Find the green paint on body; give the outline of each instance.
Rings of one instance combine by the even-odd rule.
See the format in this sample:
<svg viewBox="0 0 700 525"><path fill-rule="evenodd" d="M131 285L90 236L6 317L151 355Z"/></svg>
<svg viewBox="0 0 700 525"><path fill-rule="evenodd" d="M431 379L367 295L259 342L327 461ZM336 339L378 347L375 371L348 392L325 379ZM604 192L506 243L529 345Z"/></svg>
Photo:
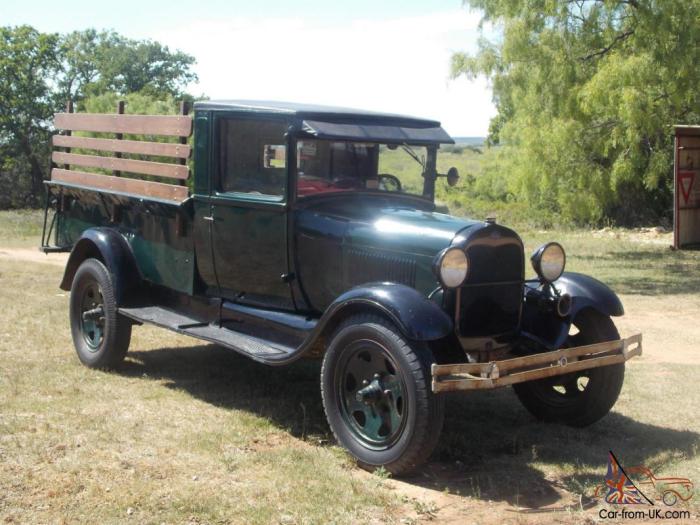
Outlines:
<svg viewBox="0 0 700 525"><path fill-rule="evenodd" d="M133 250L137 266L145 279L153 284L166 287L181 292L189 294L193 294L194 266L194 252L193 248L186 249L192 242L179 242L177 247L169 238L174 234L174 219L166 217L156 217L156 221L164 228L158 233L171 232L171 235L164 235L162 240L147 239L143 235L153 228L141 229L135 234L132 229L128 230L120 225L115 226L110 224L105 216L94 214L90 217L79 218L69 211L63 214L59 227L58 235L61 243L72 246L88 228L110 226L121 233Z"/></svg>

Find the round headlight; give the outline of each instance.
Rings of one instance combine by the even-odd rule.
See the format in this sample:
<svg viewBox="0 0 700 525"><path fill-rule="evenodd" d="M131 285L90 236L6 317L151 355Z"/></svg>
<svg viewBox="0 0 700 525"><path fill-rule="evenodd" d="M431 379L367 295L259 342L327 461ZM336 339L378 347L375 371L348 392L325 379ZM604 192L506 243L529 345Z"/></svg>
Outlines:
<svg viewBox="0 0 700 525"><path fill-rule="evenodd" d="M461 248L451 247L442 251L437 257L435 267L435 272L443 286L450 288L455 288L461 286L466 279L468 272L468 263L467 256Z"/></svg>
<svg viewBox="0 0 700 525"><path fill-rule="evenodd" d="M566 258L564 250L562 246L554 241L543 245L534 252L531 259L533 267L538 276L544 281L549 282L553 282L561 276L565 268Z"/></svg>

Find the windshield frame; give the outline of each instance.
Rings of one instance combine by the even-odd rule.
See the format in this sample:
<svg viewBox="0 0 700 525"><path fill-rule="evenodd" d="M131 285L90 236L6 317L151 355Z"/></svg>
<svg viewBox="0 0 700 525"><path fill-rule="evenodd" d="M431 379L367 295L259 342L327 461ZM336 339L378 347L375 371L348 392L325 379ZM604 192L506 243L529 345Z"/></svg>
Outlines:
<svg viewBox="0 0 700 525"><path fill-rule="evenodd" d="M436 167L437 155L440 143L391 142L387 141L322 139L304 134L295 134L291 133L288 135L287 154L288 184L289 202L294 203L298 201L317 200L325 197L358 196L383 196L389 198L403 198L424 203L429 203L434 206L435 181L437 177ZM304 141L320 141L338 143L370 144L374 145L400 148L405 147L413 152L412 148L425 148L425 158L422 167L423 188L421 193L409 193L368 188L354 189L350 191L337 191L321 192L300 196L297 191L299 178L297 165L298 157L298 143ZM411 152L406 153L412 157ZM418 162L417 158L412 160Z"/></svg>

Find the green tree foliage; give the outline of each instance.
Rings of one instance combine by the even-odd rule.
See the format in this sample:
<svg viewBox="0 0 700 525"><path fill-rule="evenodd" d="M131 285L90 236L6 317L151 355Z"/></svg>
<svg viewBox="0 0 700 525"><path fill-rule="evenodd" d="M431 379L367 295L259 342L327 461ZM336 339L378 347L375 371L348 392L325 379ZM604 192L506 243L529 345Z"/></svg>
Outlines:
<svg viewBox="0 0 700 525"><path fill-rule="evenodd" d="M56 92L63 102L67 100L82 101L85 97L110 92L124 95L129 93L140 92L157 97L164 96L182 97L185 86L198 78L190 69L195 62L194 57L178 51L172 52L165 46L149 40L140 41L128 39L114 32L98 32L92 29L70 33L61 38L60 53L62 68Z"/></svg>
<svg viewBox="0 0 700 525"><path fill-rule="evenodd" d="M43 34L28 26L0 27L0 208L32 206L40 203L44 193L42 183L48 172L53 113L64 109L68 99L76 102L79 109L83 110L88 100L106 101L99 97L108 91L111 107L100 108L105 112L115 112L117 97L127 97L130 104L144 108L158 105L157 98L168 108L175 106L174 99L193 99L184 93L185 86L197 78L191 69L195 58L178 51L174 52L156 42L130 40L114 32L80 31L65 35ZM155 113L170 112L163 107Z"/></svg>
<svg viewBox="0 0 700 525"><path fill-rule="evenodd" d="M483 11L482 27L498 36L489 40L482 36L477 54L472 56L461 53L453 55L453 75L485 75L491 80L498 113L490 125L490 143L502 143L504 150L497 172L508 181L508 196L550 213L559 213L566 219L585 224L609 219L624 225L667 215L671 208L674 123L700 124L700 3L695 0L468 0L469 5Z"/></svg>
<svg viewBox="0 0 700 525"><path fill-rule="evenodd" d="M90 113L110 113L114 111L119 101L125 101L125 114L150 115L179 115L181 97L176 98L171 95L153 95L142 92L138 92L121 95L113 92L87 97L81 104L81 110ZM131 140L143 140L159 142L178 142L180 137L147 136L126 134L123 138ZM173 158L152 156L129 155L130 158L171 163ZM109 136L107 134L80 132L79 135L90 136ZM163 182L158 177L138 176L136 178ZM189 145L193 145L193 137L189 136ZM190 169L193 169L192 158L189 158ZM194 184L191 176L187 184ZM188 95L183 99L190 99Z"/></svg>
<svg viewBox="0 0 700 525"><path fill-rule="evenodd" d="M13 28L0 27L0 189L0 207L23 206L34 203L34 195L42 194L42 180L48 160L49 121L53 111L53 93L47 81L60 68L57 51L59 40L58 35L44 35L27 26Z"/></svg>

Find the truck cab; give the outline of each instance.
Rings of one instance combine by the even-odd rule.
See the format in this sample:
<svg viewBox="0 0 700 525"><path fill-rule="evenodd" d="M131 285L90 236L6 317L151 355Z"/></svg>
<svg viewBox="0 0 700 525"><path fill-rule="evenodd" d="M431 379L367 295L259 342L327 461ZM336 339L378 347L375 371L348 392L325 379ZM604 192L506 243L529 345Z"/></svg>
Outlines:
<svg viewBox="0 0 700 525"><path fill-rule="evenodd" d="M321 314L339 294L367 281L397 281L413 287L416 277L427 295L435 286L430 267L437 248L442 248L466 222L434 213L435 164L439 143L453 143L437 122L335 108L274 103L205 102L195 105L195 145L194 223L199 274L210 293L248 304ZM407 239L412 225L424 242L433 243L425 253L404 257L401 243L416 241ZM376 236L365 226L379 222ZM373 252L363 259L363 250ZM387 264L375 264L387 257Z"/></svg>

